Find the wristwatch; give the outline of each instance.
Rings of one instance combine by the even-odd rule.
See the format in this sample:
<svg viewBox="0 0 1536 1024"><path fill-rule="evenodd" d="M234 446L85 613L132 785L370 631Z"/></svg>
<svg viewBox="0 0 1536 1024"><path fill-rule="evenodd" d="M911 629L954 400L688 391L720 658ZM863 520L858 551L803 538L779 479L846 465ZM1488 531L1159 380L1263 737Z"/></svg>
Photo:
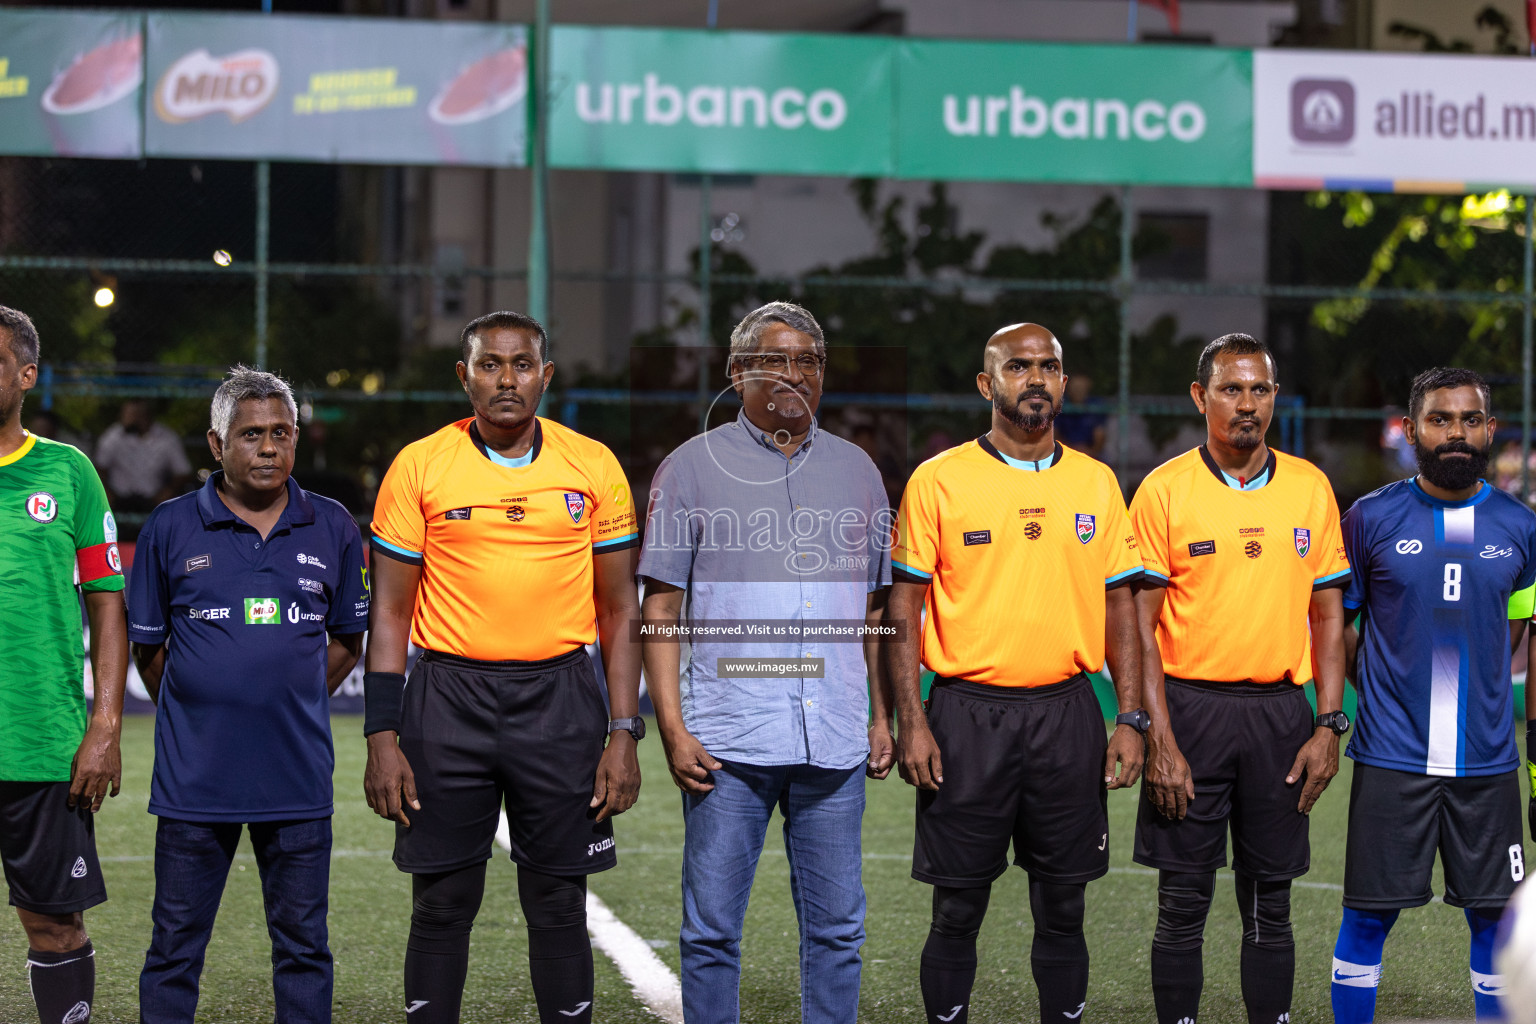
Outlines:
<svg viewBox="0 0 1536 1024"><path fill-rule="evenodd" d="M1145 735L1151 724L1150 715L1143 709L1138 708L1134 711L1117 714L1115 721L1116 725L1129 725L1139 733Z"/></svg>
<svg viewBox="0 0 1536 1024"><path fill-rule="evenodd" d="M1329 728L1337 735L1342 736L1350 727L1351 722L1347 714L1341 710L1329 713L1316 715L1314 723L1316 728Z"/></svg>
<svg viewBox="0 0 1536 1024"><path fill-rule="evenodd" d="M643 717L635 717L608 721L608 732L610 733L621 730L626 731L638 742L645 736L645 722Z"/></svg>

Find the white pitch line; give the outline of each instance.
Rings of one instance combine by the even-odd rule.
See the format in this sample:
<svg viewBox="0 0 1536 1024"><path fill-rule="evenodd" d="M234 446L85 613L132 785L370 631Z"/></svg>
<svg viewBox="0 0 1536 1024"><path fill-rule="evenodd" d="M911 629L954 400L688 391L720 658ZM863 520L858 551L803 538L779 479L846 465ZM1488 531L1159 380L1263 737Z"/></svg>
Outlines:
<svg viewBox="0 0 1536 1024"><path fill-rule="evenodd" d="M611 960L630 986L635 998L653 1015L669 1024L683 1024L680 981L640 935L623 922L589 889L586 900L587 924L595 945ZM496 835L497 844L510 851L509 824L503 810L499 817Z"/></svg>

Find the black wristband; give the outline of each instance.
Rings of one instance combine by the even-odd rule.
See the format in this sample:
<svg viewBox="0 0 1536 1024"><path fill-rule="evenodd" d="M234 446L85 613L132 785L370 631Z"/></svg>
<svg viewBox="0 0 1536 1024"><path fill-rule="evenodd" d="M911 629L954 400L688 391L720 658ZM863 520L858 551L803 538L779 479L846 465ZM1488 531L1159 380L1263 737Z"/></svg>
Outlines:
<svg viewBox="0 0 1536 1024"><path fill-rule="evenodd" d="M399 732L406 676L402 673L380 672L364 672L364 698L365 702L364 735L368 736L378 732L389 731Z"/></svg>

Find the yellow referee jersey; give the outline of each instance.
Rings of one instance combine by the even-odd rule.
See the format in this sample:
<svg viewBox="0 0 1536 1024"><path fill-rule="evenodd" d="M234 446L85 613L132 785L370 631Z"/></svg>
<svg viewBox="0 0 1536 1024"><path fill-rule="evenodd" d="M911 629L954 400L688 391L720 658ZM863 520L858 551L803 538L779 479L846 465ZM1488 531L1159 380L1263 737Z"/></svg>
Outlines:
<svg viewBox="0 0 1536 1024"><path fill-rule="evenodd" d="M908 483L901 505L892 560L895 579L929 584L921 661L942 676L998 686L1033 687L1060 682L1080 672L1098 671L1105 657L1106 589L1128 584L1140 576L1142 566L1121 493L1111 469L1090 457L1057 444L1051 457L1036 464L1008 460L985 437L946 451L919 466Z"/></svg>
<svg viewBox="0 0 1536 1024"><path fill-rule="evenodd" d="M1131 502L1131 515L1146 570L1145 581L1165 586L1167 591L1156 635L1167 676L1211 682L1306 682L1312 679L1308 610L1313 590L1347 585L1350 570L1341 536L1340 517L1331 485L1321 471L1304 460L1271 450L1264 471L1246 482L1225 475L1203 445L1163 464L1147 476Z"/></svg>
<svg viewBox="0 0 1536 1024"><path fill-rule="evenodd" d="M637 545L638 536L631 492L617 459L604 445L549 420L537 419L534 445L521 460L492 459L470 418L456 422L401 449L380 487L372 525L375 551L424 568L412 624L412 641L422 648L481 661L534 661L562 655L596 639L593 555Z"/></svg>

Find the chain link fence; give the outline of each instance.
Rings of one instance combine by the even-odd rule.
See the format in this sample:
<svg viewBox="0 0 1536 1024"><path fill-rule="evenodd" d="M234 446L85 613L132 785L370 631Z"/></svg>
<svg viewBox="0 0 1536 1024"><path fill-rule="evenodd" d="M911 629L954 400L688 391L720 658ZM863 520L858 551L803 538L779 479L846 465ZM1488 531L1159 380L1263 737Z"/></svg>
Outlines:
<svg viewBox="0 0 1536 1024"><path fill-rule="evenodd" d="M1204 439L1186 389L1213 323L1264 336L1278 354L1282 391L1270 443L1320 463L1345 502L1412 471L1413 457L1395 426L1413 374L1433 364L1467 364L1491 377L1500 423L1494 482L1519 491L1529 450L1521 415L1530 390L1531 212L1523 197L1265 193L1261 228L1240 236L1197 215L1141 210L1134 190L1083 190L1093 201L1046 213L1031 245L989 238L944 186L850 181L847 195L870 224L868 255L779 275L758 270L741 220L702 188L698 236L657 269L639 270L622 259L562 265L562 235L593 230L594 211L561 205L559 171L554 175L552 339L560 369L545 412L611 445L642 494L658 459L697 428L736 414L724 377L723 343L736 319L762 300L795 298L823 320L832 350L823 421L869 449L896 495L911 465L985 430L990 410L974 390L982 341L1000 325L1028 319L1049 325L1063 338L1069 372L1083 378L1069 394L1061 433L1118 468L1129 491L1157 463ZM521 306L526 276L523 237L493 239L480 250L434 244L429 204L398 201L432 174L421 169L272 165L269 263L256 264L255 165L237 162L0 160L0 165L0 302L31 313L44 340L44 369L25 414L34 425L89 448L129 397L153 398L159 418L184 438L193 465L207 471L206 403L225 366L254 359L259 282L266 279L267 364L293 381L304 407L298 478L367 518L378 480L401 445L467 413L440 325L462 322L492 307ZM1233 281L1220 263L1235 246L1257 256L1258 280ZM594 322L605 338L583 366L562 357Z"/></svg>

